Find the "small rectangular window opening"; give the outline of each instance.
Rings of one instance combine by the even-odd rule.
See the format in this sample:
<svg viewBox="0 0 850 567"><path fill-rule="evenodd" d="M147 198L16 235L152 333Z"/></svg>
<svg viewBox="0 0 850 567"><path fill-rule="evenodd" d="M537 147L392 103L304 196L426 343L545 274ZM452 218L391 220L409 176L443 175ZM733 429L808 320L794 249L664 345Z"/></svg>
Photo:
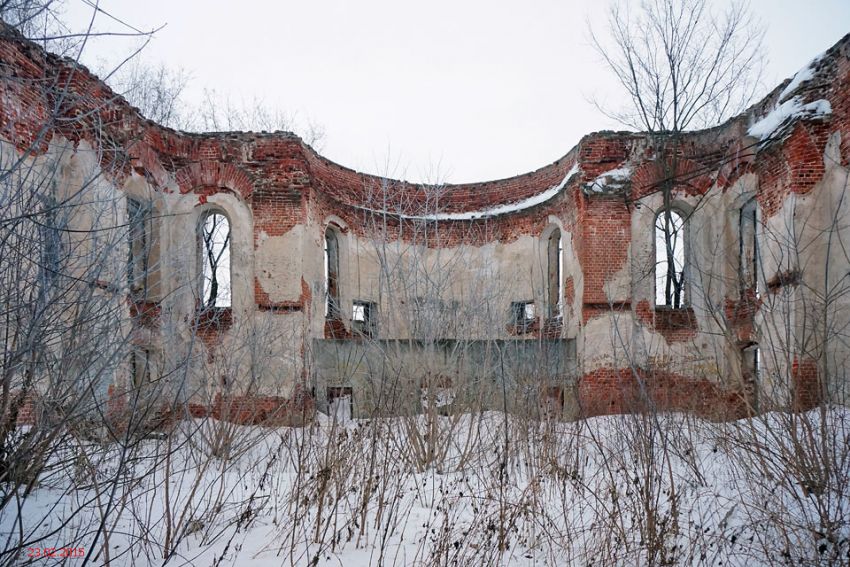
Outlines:
<svg viewBox="0 0 850 567"><path fill-rule="evenodd" d="M534 301L521 301L519 302L512 302L511 307L512 319L513 319L512 323L518 331L523 332L527 331L532 326L536 319L536 313Z"/></svg>
<svg viewBox="0 0 850 567"><path fill-rule="evenodd" d="M374 302L362 301L354 301L352 313L352 327L355 332L367 337L374 337L377 333L377 307Z"/></svg>

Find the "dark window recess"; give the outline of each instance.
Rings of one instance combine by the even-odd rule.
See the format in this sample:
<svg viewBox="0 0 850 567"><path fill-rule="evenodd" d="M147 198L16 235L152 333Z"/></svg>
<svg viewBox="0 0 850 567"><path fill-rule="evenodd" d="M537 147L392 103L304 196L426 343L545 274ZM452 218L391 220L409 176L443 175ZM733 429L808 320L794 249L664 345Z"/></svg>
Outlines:
<svg viewBox="0 0 850 567"><path fill-rule="evenodd" d="M562 287L563 277L563 248L560 230L556 229L549 237L547 245L547 302L548 318L552 319L560 317L562 313L563 299L563 291Z"/></svg>
<svg viewBox="0 0 850 567"><path fill-rule="evenodd" d="M39 227L41 240L41 280L42 288L46 293L51 290L62 270L66 254L63 238L63 232L58 214L58 206L53 198L48 198L45 203L44 215L41 226Z"/></svg>
<svg viewBox="0 0 850 567"><path fill-rule="evenodd" d="M131 352L131 377L133 386L137 388L142 386L150 382L149 353L147 350L134 348Z"/></svg>
<svg viewBox="0 0 850 567"><path fill-rule="evenodd" d="M375 302L359 301L354 301L352 315L352 330L355 332L367 337L373 337L377 335L377 306Z"/></svg>
<svg viewBox="0 0 850 567"><path fill-rule="evenodd" d="M131 296L138 298L144 296L146 288L146 283L149 266L148 267L149 250L148 227L150 212L149 207L133 199L127 199L128 234L128 259L127 268L128 288Z"/></svg>
<svg viewBox="0 0 850 567"><path fill-rule="evenodd" d="M324 248L325 286L326 299L325 304L325 316L329 319L335 319L340 317L339 272L339 241L335 230L330 227L326 230Z"/></svg>
<svg viewBox="0 0 850 567"><path fill-rule="evenodd" d="M739 277L742 296L746 296L748 292L754 292L755 297L759 297L759 259L757 238L758 232L757 202L754 197L744 205L740 211L739 232L740 236L739 247Z"/></svg>
<svg viewBox="0 0 850 567"><path fill-rule="evenodd" d="M532 301L511 302L512 324L518 332L528 332L532 327L536 321L535 303Z"/></svg>

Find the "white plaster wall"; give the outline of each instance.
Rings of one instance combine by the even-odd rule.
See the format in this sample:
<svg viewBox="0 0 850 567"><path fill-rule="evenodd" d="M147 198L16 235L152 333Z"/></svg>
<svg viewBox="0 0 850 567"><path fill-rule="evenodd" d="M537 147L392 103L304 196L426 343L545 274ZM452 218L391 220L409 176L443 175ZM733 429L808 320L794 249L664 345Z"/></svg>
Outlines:
<svg viewBox="0 0 850 567"><path fill-rule="evenodd" d="M547 232L539 236L522 236L508 243L494 241L478 246L465 245L445 248L429 248L406 241L389 241L357 235L351 229L340 233L340 289L341 311L345 324L350 325L353 300L373 301L379 305L379 333L381 337L410 338L419 312L416 300L423 297L442 300L445 309L431 327L436 333L449 334L443 338L507 338L511 302L533 300L539 317L545 316L545 260ZM311 334L321 337L324 321L324 288L323 242L324 232L329 223L345 227L338 218L314 221L305 231L304 269L313 294ZM558 223L564 242L564 280L573 276L577 297L572 306L572 314L577 313L583 283L569 233ZM578 320L568 315L565 325L565 336L578 331Z"/></svg>

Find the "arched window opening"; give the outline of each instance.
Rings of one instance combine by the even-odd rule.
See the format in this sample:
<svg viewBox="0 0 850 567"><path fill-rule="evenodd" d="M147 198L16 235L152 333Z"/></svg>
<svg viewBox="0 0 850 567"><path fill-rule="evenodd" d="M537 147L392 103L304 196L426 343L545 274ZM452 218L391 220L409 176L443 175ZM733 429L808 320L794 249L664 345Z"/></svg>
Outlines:
<svg viewBox="0 0 850 567"><path fill-rule="evenodd" d="M201 226L201 250L203 266L202 296L204 309L231 307L231 256L230 252L231 234L230 224L225 214L214 212L204 216Z"/></svg>
<svg viewBox="0 0 850 567"><path fill-rule="evenodd" d="M133 386L137 388L142 387L150 382L150 354L148 350L134 347L131 351L131 377Z"/></svg>
<svg viewBox="0 0 850 567"><path fill-rule="evenodd" d="M326 230L324 242L324 265L325 287L326 300L325 301L325 316L329 319L337 319L340 315L339 282L339 240L335 230L330 227Z"/></svg>
<svg viewBox="0 0 850 567"><path fill-rule="evenodd" d="M150 208L137 200L128 197L127 202L128 228L128 261L127 268L128 286L131 296L136 297L144 296L146 291L146 283L149 268L148 264L150 243L148 237L150 218Z"/></svg>
<svg viewBox="0 0 850 567"><path fill-rule="evenodd" d="M40 273L39 281L41 290L44 294L49 294L56 290L57 281L62 272L68 256L68 250L63 239L63 226L67 226L67 219L59 217L60 208L55 199L50 196L43 200L43 216L38 228L41 246Z"/></svg>
<svg viewBox="0 0 850 567"><path fill-rule="evenodd" d="M656 266L655 271L656 305L677 308L685 307L686 303L685 293L686 281L686 224L681 214L673 209L667 209L656 216L655 231Z"/></svg>
<svg viewBox="0 0 850 567"><path fill-rule="evenodd" d="M758 284L758 267L759 263L757 239L757 202L753 197L740 209L740 222L739 233L740 237L739 248L740 257L739 268L739 278L742 296L754 292L757 298L759 293Z"/></svg>
<svg viewBox="0 0 850 567"><path fill-rule="evenodd" d="M548 316L550 318L560 317L563 311L563 245L560 230L555 229L549 237L547 245L547 294Z"/></svg>

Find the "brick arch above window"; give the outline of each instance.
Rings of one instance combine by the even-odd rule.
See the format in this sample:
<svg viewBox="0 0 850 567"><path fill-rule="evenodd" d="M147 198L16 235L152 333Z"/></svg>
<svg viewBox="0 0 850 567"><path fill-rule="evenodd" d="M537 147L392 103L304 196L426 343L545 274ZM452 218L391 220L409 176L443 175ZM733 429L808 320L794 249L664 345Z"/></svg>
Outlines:
<svg viewBox="0 0 850 567"><path fill-rule="evenodd" d="M208 161L203 161L190 164L181 169L174 175L182 195L192 192L203 192L210 187L218 187L230 190L244 199L249 198L253 193L253 185L247 173L233 164Z"/></svg>
<svg viewBox="0 0 850 567"><path fill-rule="evenodd" d="M683 157L678 157L674 160L670 157L663 164L656 161L645 161L638 166L632 175L632 199L639 199L660 192L662 184L668 176L674 177L676 192L694 196L703 194L710 189L714 182L710 172L714 170L695 160Z"/></svg>

